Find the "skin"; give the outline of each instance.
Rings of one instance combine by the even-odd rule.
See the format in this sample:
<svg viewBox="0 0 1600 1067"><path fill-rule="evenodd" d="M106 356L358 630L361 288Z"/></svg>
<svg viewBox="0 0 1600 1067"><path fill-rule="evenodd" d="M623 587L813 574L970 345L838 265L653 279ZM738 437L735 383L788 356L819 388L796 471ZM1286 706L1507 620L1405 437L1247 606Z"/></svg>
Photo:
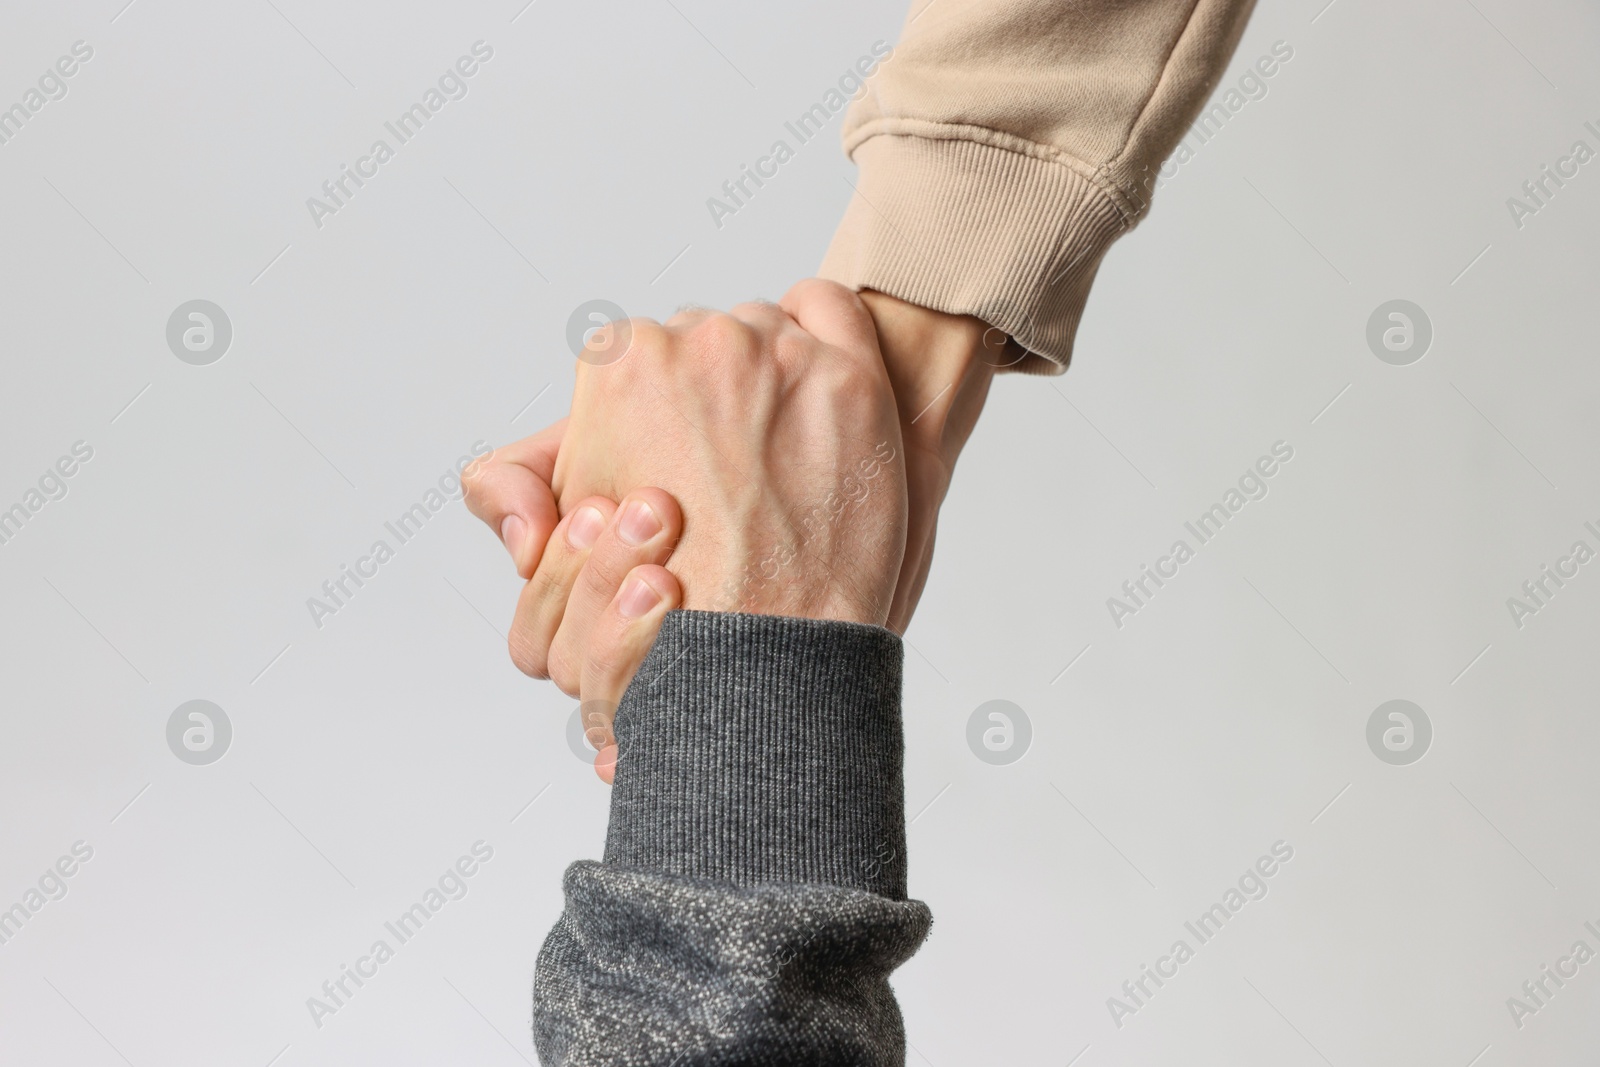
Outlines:
<svg viewBox="0 0 1600 1067"><path fill-rule="evenodd" d="M909 510L907 548L890 616L889 628L903 634L919 600L931 565L938 514L950 484L958 457L974 429L988 395L995 371L1005 364L1005 336L974 317L947 315L871 291L859 294L873 318L885 367L896 399L906 451Z"/></svg>
<svg viewBox="0 0 1600 1067"><path fill-rule="evenodd" d="M605 366L580 361L572 410L550 484L563 515L592 497L619 498L642 484L661 488L685 505L686 520L669 566L683 585L684 607L716 611L740 610L883 625L887 620L904 553L906 508L899 418L870 315L855 294L829 282L809 281L796 286L779 304L743 303L726 314L700 309L682 313L664 325L633 319L627 355Z"/></svg>
<svg viewBox="0 0 1600 1067"><path fill-rule="evenodd" d="M626 356L608 364L580 362L571 417L487 457L464 477L468 507L500 534L525 584L512 629L509 649L519 668L582 698L593 743L609 742L610 718L668 611L680 607L836 619L905 628L928 577L938 513L961 449L973 430L996 368L1004 364L1004 338L973 317L944 315L877 293L854 294L831 283L808 279L777 304L742 304L727 315L695 308L661 324L631 319L619 337L599 334L590 342L599 352L625 341ZM607 743L595 764L603 780L611 781L616 749Z"/></svg>

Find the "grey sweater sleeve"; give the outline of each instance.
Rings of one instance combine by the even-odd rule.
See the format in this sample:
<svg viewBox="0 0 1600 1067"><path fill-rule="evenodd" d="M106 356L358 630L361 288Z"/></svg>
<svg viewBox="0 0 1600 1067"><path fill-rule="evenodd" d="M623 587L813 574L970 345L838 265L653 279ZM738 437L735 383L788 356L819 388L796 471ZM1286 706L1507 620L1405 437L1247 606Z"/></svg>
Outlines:
<svg viewBox="0 0 1600 1067"><path fill-rule="evenodd" d="M904 1062L904 1031L887 976L921 945L932 921L925 904L907 899L900 707L902 647L897 636L879 627L769 616L678 611L671 614L618 710L615 727L620 752L603 863L577 862L565 872L565 910L539 954L534 986L534 1039L545 1067L737 1065L898 1065Z"/></svg>

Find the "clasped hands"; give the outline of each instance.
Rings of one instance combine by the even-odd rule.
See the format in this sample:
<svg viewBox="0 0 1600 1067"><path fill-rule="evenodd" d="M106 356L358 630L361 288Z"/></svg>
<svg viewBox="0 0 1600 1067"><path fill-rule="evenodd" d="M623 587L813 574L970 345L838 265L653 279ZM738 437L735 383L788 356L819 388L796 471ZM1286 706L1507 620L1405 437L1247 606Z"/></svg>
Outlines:
<svg viewBox="0 0 1600 1067"><path fill-rule="evenodd" d="M517 667L581 698L599 775L610 782L616 762L610 719L669 611L675 608L782 615L881 625L903 631L926 582L938 513L956 460L980 413L1005 338L975 318L937 313L875 292L857 294L832 282L811 279L798 283L777 303L741 303L726 313L688 308L662 323L636 318L595 331L578 369L570 416L531 437L497 449L462 475L468 507L498 534L525 581L508 642Z"/></svg>

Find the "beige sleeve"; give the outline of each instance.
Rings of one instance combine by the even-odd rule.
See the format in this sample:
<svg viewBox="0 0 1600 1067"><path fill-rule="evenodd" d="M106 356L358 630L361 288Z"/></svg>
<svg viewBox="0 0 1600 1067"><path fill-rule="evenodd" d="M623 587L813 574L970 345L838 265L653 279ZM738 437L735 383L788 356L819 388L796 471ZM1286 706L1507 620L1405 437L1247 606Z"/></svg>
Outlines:
<svg viewBox="0 0 1600 1067"><path fill-rule="evenodd" d="M1010 334L1022 372L1061 373L1070 359L1074 334L1101 258L1114 240L1142 217L1157 170L1190 125L1230 59L1254 0L915 0L902 37L848 113L843 132L844 149L860 168L855 190L819 274L855 288L878 290L927 308L979 317Z"/></svg>

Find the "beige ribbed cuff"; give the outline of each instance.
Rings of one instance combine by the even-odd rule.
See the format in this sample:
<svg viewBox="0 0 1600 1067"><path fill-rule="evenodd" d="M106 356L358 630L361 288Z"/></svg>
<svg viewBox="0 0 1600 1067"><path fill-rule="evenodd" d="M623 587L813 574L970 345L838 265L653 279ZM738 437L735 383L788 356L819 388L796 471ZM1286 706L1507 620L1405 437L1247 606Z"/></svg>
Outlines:
<svg viewBox="0 0 1600 1067"><path fill-rule="evenodd" d="M1130 226L1135 212L1113 200L1106 189L1084 174L1085 167L1050 150L1011 139L1009 148L964 138L880 134L861 141L851 153L860 170L855 192L818 274L855 289L872 289L939 312L973 315L1009 334L1014 372L1060 375L1069 363L1076 329L1099 263L1110 244Z"/></svg>

